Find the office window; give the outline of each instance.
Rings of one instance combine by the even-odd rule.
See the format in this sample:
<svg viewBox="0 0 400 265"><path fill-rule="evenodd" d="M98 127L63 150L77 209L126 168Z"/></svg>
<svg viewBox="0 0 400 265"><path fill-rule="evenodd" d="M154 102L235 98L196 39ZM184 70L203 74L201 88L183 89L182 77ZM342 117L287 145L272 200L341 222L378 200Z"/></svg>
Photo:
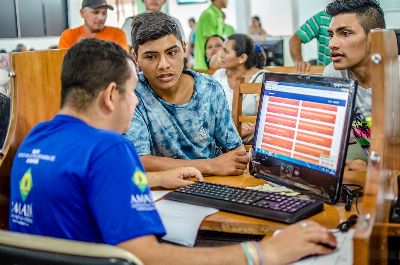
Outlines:
<svg viewBox="0 0 400 265"><path fill-rule="evenodd" d="M67 0L2 0L4 3L0 11L0 38L25 37L57 36L65 29L68 28L68 20L67 16L68 12L67 7Z"/></svg>

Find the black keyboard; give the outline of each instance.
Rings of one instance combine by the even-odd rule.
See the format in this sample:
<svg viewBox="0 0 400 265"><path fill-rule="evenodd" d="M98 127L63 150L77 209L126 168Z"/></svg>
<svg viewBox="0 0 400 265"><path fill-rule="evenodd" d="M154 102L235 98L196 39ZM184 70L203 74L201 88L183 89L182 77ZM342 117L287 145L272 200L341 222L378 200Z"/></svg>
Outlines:
<svg viewBox="0 0 400 265"><path fill-rule="evenodd" d="M290 224L309 217L323 210L323 202L318 200L300 198L272 193L236 187L206 182L197 182L169 193L164 198L166 199L198 205L216 208L220 210L252 216Z"/></svg>

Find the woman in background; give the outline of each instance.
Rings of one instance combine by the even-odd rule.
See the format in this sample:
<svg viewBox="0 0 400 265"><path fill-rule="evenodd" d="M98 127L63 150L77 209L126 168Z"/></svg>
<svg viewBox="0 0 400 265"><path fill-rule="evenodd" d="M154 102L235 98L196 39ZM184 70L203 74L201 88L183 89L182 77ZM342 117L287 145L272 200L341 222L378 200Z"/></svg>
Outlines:
<svg viewBox="0 0 400 265"><path fill-rule="evenodd" d="M247 83L261 83L262 81L264 71L263 68L266 62L266 58L262 48L258 45L248 36L244 34L234 34L229 36L226 42L224 43L222 51L220 53L220 64L222 68L216 71L213 75L220 83L224 89L229 105L232 110L233 90L236 89L236 81L238 77L244 77L244 81ZM242 105L242 111L244 115L256 115L257 111L258 96L254 95L244 95ZM254 124L243 123L242 128L242 136L244 142L248 142L248 138L252 136L254 131Z"/></svg>
<svg viewBox="0 0 400 265"><path fill-rule="evenodd" d="M260 18L257 16L253 16L252 19L248 32L248 33L254 41L260 40L264 40L267 36L267 32L262 28L262 26Z"/></svg>
<svg viewBox="0 0 400 265"><path fill-rule="evenodd" d="M219 56L218 52L222 49L223 44L225 40L222 36L218 35L212 35L206 39L205 48L206 61L208 68L208 69L215 70L220 68Z"/></svg>

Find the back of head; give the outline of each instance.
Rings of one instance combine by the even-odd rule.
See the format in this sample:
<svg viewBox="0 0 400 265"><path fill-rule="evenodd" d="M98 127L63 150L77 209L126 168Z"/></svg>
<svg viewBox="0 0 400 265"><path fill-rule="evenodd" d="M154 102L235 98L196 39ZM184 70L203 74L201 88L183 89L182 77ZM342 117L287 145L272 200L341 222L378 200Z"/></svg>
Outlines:
<svg viewBox="0 0 400 265"><path fill-rule="evenodd" d="M264 66L266 61L266 57L261 47L257 44L255 44L253 40L248 36L244 34L233 34L228 37L228 40L232 40L235 41L233 48L237 56L244 54L248 57L244 65L248 69L255 67L262 69Z"/></svg>
<svg viewBox="0 0 400 265"><path fill-rule="evenodd" d="M132 39L132 44L133 50L137 53L140 45L142 45L148 41L156 40L171 34L175 36L179 40L182 42L182 38L179 27L174 19L170 16L162 12L156 11L152 12L144 13L138 15L134 17L132 24L132 29L131 33Z"/></svg>
<svg viewBox="0 0 400 265"><path fill-rule="evenodd" d="M71 47L65 55L62 67L62 80L61 103L62 107L67 104L77 110L85 110L88 106L97 96L99 92L105 88L112 82L117 83L117 89L122 89L123 85L131 76L131 68L128 62L131 58L122 47L115 43L98 39L84 39Z"/></svg>
<svg viewBox="0 0 400 265"><path fill-rule="evenodd" d="M342 14L348 14L355 13L359 20L360 24L363 28L367 35L372 29L378 28L382 29L386 28L383 10L380 6L378 0L336 0L327 5L326 11L329 15L333 17Z"/></svg>

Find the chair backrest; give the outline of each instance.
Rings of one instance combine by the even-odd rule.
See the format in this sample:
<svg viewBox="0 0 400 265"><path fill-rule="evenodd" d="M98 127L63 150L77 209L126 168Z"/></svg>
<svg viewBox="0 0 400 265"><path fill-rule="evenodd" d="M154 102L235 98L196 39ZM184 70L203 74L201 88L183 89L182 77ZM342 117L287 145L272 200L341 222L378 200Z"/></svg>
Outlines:
<svg viewBox="0 0 400 265"><path fill-rule="evenodd" d="M66 50L48 50L46 51L36 51L13 53L11 55L11 72L15 74L11 82L11 123L0 158L0 228L6 228L8 216L9 179L13 159L18 148L22 141L33 127L38 123L52 118L58 111L60 107L61 89L61 71L62 63Z"/></svg>
<svg viewBox="0 0 400 265"><path fill-rule="evenodd" d="M213 75L216 70L212 69L209 69L205 70L194 70L197 72L206 74L211 75Z"/></svg>
<svg viewBox="0 0 400 265"><path fill-rule="evenodd" d="M372 95L372 119L368 166L363 197L354 240L355 256L355 264L388 264L388 235L398 235L399 224L389 224L390 201L392 196L398 192L396 183L400 170L400 88L399 72L396 37L393 31L386 30L370 31L368 38L370 50L370 65Z"/></svg>
<svg viewBox="0 0 400 265"><path fill-rule="evenodd" d="M254 114L254 116L243 115L242 108L243 96L247 94L255 94L260 95L261 91L262 83L245 83L243 77L237 79L237 88L233 91L232 114L233 119L240 136L242 136L242 123L255 123L257 118ZM250 151L251 145L245 145L246 151Z"/></svg>
<svg viewBox="0 0 400 265"><path fill-rule="evenodd" d="M265 66L264 68L267 72L282 73L298 73L296 67L292 66ZM326 66L316 66L313 65L309 68L311 69L303 74L314 75L321 75L325 67Z"/></svg>
<svg viewBox="0 0 400 265"><path fill-rule="evenodd" d="M117 247L103 244L91 243L46 237L33 235L29 235L2 230L0 230L0 263L3 265L64 265L79 265L83 264L88 265L143 265L142 261L131 253Z"/></svg>

